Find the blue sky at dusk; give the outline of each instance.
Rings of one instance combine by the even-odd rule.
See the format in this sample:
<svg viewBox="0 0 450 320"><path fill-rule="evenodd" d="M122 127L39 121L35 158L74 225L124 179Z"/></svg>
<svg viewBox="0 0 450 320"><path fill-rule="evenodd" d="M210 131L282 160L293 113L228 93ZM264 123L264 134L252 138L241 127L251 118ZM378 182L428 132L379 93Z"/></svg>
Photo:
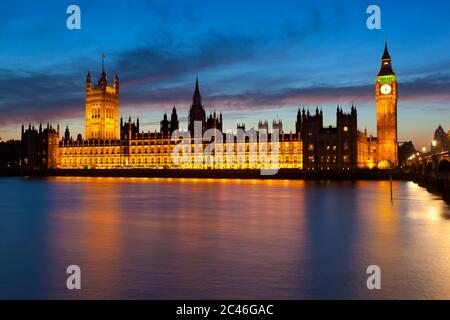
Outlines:
<svg viewBox="0 0 450 320"><path fill-rule="evenodd" d="M118 72L121 81L120 112L124 117L140 117L143 130L158 128L164 112L168 112L176 104L182 128L187 128L187 115L197 74L207 114L214 110L223 112L225 128L235 128L237 122L245 122L247 127L256 126L259 120L282 119L285 130L293 130L297 107L323 108L326 125L335 125L336 104L340 104L348 111L353 101L358 107L358 128L376 134L374 83L386 37L399 83L398 121L400 141L413 140L418 148L428 144L437 125L450 129L450 3L446 1L255 1L251 0L205 1L166 0L160 1L20 1L0 3L0 136L4 139L19 137L21 124L48 122L70 127L73 135L84 132L84 89L86 73L89 69L95 83L100 75L102 51L106 53L106 70L110 80ZM382 30L368 30L366 26L366 8L371 4L380 5L382 12ZM66 7L75 3L81 7L81 30L66 29Z"/></svg>

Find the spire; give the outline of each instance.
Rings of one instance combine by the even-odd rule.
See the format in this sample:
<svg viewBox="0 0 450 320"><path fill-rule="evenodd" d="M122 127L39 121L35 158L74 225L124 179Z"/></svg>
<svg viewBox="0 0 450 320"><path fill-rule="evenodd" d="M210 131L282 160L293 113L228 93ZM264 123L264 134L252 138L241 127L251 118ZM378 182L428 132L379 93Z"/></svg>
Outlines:
<svg viewBox="0 0 450 320"><path fill-rule="evenodd" d="M102 84L106 85L107 83L107 79L105 71L104 62L105 58L105 54L103 52L102 57L102 69L101 78L100 78L98 83L100 84L98 85Z"/></svg>
<svg viewBox="0 0 450 320"><path fill-rule="evenodd" d="M198 75L196 78L196 82L195 89L193 97L193 105L196 106L201 106L201 96L199 86Z"/></svg>
<svg viewBox="0 0 450 320"><path fill-rule="evenodd" d="M378 76L384 76L391 75L395 75L395 74L392 68L391 59L388 49L387 42L386 40L385 43L384 52L381 61L381 68L379 74L378 72Z"/></svg>
<svg viewBox="0 0 450 320"><path fill-rule="evenodd" d="M385 45L384 52L382 58L382 60L389 60L391 59L388 49L387 40L385 40Z"/></svg>

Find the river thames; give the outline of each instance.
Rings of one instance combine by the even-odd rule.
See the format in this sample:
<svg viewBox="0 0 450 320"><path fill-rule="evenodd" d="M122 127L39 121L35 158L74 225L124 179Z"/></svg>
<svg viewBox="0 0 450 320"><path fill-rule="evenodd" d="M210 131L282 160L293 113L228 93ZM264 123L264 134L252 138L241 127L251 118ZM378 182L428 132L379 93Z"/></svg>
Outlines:
<svg viewBox="0 0 450 320"><path fill-rule="evenodd" d="M437 197L411 182L393 182L393 202L390 201L389 182L368 181L348 182L325 182L282 180L238 180L119 178L0 178L0 299L61 299L314 299L328 298L349 299L403 298L408 299L450 299L450 207ZM66 267L77 264L82 270L81 290L66 289ZM368 290L366 269L370 264L381 267L381 290Z"/></svg>

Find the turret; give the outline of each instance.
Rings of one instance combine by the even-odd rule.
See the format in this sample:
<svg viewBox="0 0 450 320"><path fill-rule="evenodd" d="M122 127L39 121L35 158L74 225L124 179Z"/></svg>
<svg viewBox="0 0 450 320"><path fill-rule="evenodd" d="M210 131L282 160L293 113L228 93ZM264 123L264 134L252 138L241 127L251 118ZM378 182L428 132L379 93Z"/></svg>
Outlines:
<svg viewBox="0 0 450 320"><path fill-rule="evenodd" d="M300 108L298 108L296 123L296 133L297 135L300 134L300 133L302 129L302 114ZM304 110L303 111L304 113Z"/></svg>
<svg viewBox="0 0 450 320"><path fill-rule="evenodd" d="M201 106L202 104L201 100L201 96L199 88L199 84L198 77L196 79L195 92L194 90L193 101L193 105L196 106Z"/></svg>
<svg viewBox="0 0 450 320"><path fill-rule="evenodd" d="M196 81L195 88L193 96L193 102L191 107L189 111L188 122L188 129L192 137L195 133L194 130L195 126L195 122L201 122L202 133L206 130L206 116L204 108L202 104L201 95L200 93L198 77L197 76Z"/></svg>
<svg viewBox="0 0 450 320"><path fill-rule="evenodd" d="M163 119L160 123L160 132L164 134L165 135L167 135L170 131L168 118L166 113L164 113Z"/></svg>
<svg viewBox="0 0 450 320"><path fill-rule="evenodd" d="M69 141L70 139L70 132L68 126L66 126L65 134L64 135L64 139L65 141Z"/></svg>
<svg viewBox="0 0 450 320"><path fill-rule="evenodd" d="M174 131L179 129L179 123L175 106L174 106L172 110L171 118L170 123L170 130L172 134Z"/></svg>

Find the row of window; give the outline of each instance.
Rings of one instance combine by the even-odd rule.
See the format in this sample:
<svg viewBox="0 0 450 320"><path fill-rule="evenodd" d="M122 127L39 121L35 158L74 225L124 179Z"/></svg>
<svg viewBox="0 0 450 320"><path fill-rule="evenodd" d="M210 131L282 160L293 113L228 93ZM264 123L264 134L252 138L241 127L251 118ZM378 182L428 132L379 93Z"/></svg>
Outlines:
<svg viewBox="0 0 450 320"><path fill-rule="evenodd" d="M112 150L108 148L73 148L75 149L60 148L60 155L86 155L109 154L113 155L116 154L120 154L121 152L119 148L113 148ZM133 154L152 154L171 153L172 149L166 146L167 147L154 148L156 147L144 148L131 148L130 153ZM247 153L252 152L258 152L259 148L251 148L247 145L245 146L236 146L233 148L234 152L243 152ZM301 151L299 149L286 146L285 148L279 148L278 151L280 153L297 153ZM270 146L261 149L262 152L271 152L272 150ZM227 147L222 148L216 148L217 152L227 152ZM191 146L191 152L194 153L195 151L195 146Z"/></svg>
<svg viewBox="0 0 450 320"><path fill-rule="evenodd" d="M330 146L332 145L326 145L320 144L319 147L320 149L330 151L328 150L332 150L336 151L337 150L337 146L336 145ZM311 151L315 150L315 145L313 144L308 144L308 150ZM343 145L343 149L345 150L349 150L349 145L348 143L344 143Z"/></svg>
<svg viewBox="0 0 450 320"><path fill-rule="evenodd" d="M151 163L160 163L167 164L172 162L170 157L156 157L132 158L128 159L114 158L106 157L108 158L61 158L61 166L80 165L105 164L128 164L128 162L132 164ZM251 163L258 164L258 157L245 157L245 161L243 157L234 157L227 163ZM200 163L211 163L215 162L213 157L203 157L196 158L192 157L191 163L199 162ZM282 157L280 163L297 163L299 158L297 157ZM270 163L271 158L262 158L260 162L263 163ZM224 164L228 161L223 161Z"/></svg>
<svg viewBox="0 0 450 320"><path fill-rule="evenodd" d="M337 157L335 156L321 156L320 159L320 163L336 163L337 161ZM345 163L349 163L350 161L350 159L348 155L344 155L343 157L342 155L342 162ZM313 156L308 156L308 162L311 163L315 163L315 157Z"/></svg>

